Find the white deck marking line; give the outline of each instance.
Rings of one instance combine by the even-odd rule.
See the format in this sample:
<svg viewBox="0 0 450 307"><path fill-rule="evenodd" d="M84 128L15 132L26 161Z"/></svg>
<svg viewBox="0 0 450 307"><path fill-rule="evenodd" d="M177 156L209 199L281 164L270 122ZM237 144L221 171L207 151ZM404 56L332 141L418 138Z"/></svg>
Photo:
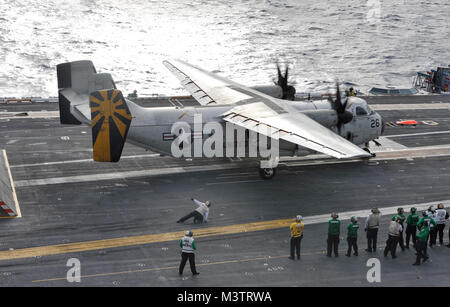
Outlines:
<svg viewBox="0 0 450 307"><path fill-rule="evenodd" d="M400 111L405 110L425 110L430 109L428 110L439 109L450 109L450 103L419 103L417 104L369 104L370 108L374 110L374 111L391 110L396 110Z"/></svg>
<svg viewBox="0 0 450 307"><path fill-rule="evenodd" d="M429 132L417 133L407 134L389 135L384 135L385 138L396 138L414 136L421 136L428 135L445 134L449 134L450 132L450 130L446 130L448 131L441 131Z"/></svg>
<svg viewBox="0 0 450 307"><path fill-rule="evenodd" d="M251 180L235 181L222 182L206 183L206 185L217 185L228 184L245 183L254 182L265 181L261 179L257 179L259 180Z"/></svg>
<svg viewBox="0 0 450 307"><path fill-rule="evenodd" d="M18 215L14 217L17 218L21 218L22 216L18 200L15 188L15 186L9 164L6 152L6 150L3 150L3 153L6 166L8 171L8 175L10 180L12 190L13 198L15 203L15 207L16 211L14 212Z"/></svg>
<svg viewBox="0 0 450 307"><path fill-rule="evenodd" d="M382 146L372 146L370 147L371 151L376 153L378 152L389 151L393 151L398 150L407 149L408 147L392 140L383 136L379 137L378 142Z"/></svg>
<svg viewBox="0 0 450 307"><path fill-rule="evenodd" d="M58 184L96 181L120 179L138 177L147 177L180 173L200 172L205 171L242 168L244 164L250 165L253 162L247 161L240 163L219 164L198 166L174 167L134 171L84 175L64 177L60 177L36 179L24 180L16 181L16 187L36 186ZM377 157L370 159L372 161L393 160L411 158L422 158L444 156L450 156L450 144L445 145L417 147L392 151L386 151L377 153ZM283 162L288 166L301 166L327 164L349 163L362 162L362 159L352 160L337 160L325 156L323 160L313 160L297 158L297 160L290 162Z"/></svg>
<svg viewBox="0 0 450 307"><path fill-rule="evenodd" d="M153 169L136 171L120 172L74 176L64 177L59 177L39 179L24 180L16 181L16 187L37 186L46 185L70 183L87 182L109 180L140 177L147 177L172 174L180 173L199 172L220 169L225 169L242 168L241 164L232 164L228 165L217 165L197 166L177 167Z"/></svg>
<svg viewBox="0 0 450 307"><path fill-rule="evenodd" d="M46 162L30 164L24 164L12 165L11 168L26 167L40 166L51 165L64 164L77 163L90 162L94 162L92 158L88 159L70 160L61 161L47 162ZM121 159L145 158L150 157L158 157L161 155L159 154L150 154L146 155L140 155L126 156L122 156Z"/></svg>

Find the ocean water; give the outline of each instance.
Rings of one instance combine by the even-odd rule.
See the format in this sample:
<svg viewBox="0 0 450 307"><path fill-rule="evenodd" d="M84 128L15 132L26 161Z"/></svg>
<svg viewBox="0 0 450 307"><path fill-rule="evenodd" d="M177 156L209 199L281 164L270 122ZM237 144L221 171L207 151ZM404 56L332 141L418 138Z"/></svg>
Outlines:
<svg viewBox="0 0 450 307"><path fill-rule="evenodd" d="M0 5L0 96L57 96L56 65L61 62L88 59L93 60L98 71L111 73L119 88L128 93L137 90L139 95L160 94L185 94L178 82L162 64L164 59L179 58L249 86L271 84L276 75L275 62L288 63L290 67L290 78L299 92L316 92L327 91L337 79L365 90L373 86L387 86L410 87L412 77L416 72L440 65L450 65L449 1L390 0L241 0L227 1L223 0L161 1L139 0L1 0Z"/></svg>

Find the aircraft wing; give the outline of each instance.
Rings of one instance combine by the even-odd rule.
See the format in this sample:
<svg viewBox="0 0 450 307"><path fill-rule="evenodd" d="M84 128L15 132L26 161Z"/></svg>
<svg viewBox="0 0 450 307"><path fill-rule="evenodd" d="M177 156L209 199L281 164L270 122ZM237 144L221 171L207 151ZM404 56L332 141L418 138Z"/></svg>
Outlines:
<svg viewBox="0 0 450 307"><path fill-rule="evenodd" d="M222 105L231 104L236 106L222 115L223 119L238 126L260 133L267 136L285 140L316 151L338 158L350 158L371 157L369 153L303 114L274 98L202 69L178 60L163 62L166 67L180 80L182 84L201 105Z"/></svg>
<svg viewBox="0 0 450 307"><path fill-rule="evenodd" d="M219 105L241 103L252 99L257 95L260 101L263 97L271 97L252 89L247 88L237 83L179 60L173 60L171 61L164 61L163 63L179 80L182 86L202 105Z"/></svg>
<svg viewBox="0 0 450 307"><path fill-rule="evenodd" d="M331 156L339 159L346 158L355 158L370 157L370 154L354 144L336 134L329 129L321 125L301 112L296 112L276 113L263 103L257 102L236 107L223 114L223 119L238 126L248 129L273 138L286 140L290 142Z"/></svg>

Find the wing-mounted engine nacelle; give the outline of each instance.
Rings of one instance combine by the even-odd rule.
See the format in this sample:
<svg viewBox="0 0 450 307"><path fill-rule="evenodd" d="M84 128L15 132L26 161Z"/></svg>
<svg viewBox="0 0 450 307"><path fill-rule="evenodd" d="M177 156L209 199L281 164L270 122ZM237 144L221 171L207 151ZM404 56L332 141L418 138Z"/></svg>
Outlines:
<svg viewBox="0 0 450 307"><path fill-rule="evenodd" d="M281 87L277 85L269 85L267 86L257 86L251 87L251 88L269 96L279 99L282 99L283 95L283 91Z"/></svg>
<svg viewBox="0 0 450 307"><path fill-rule="evenodd" d="M251 87L251 88L269 96L279 99L287 100L291 100L291 101L295 100L295 95L296 91L294 87L290 85L284 85L284 89L282 86L278 85L270 85L266 86L257 86Z"/></svg>

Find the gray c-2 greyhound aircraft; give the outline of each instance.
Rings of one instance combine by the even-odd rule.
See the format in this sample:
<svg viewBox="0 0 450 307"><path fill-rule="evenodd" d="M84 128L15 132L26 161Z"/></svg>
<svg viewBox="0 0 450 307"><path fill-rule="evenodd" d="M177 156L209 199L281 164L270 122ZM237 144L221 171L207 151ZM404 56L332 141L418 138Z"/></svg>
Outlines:
<svg viewBox="0 0 450 307"><path fill-rule="evenodd" d="M214 122L222 126L231 125L245 132L248 145L248 132L278 140L278 156L301 156L317 152L341 159L361 159L373 157L367 147L369 142L377 138L383 133L384 124L380 115L372 110L363 99L356 97L341 98L338 85L336 97L318 101L290 101L277 98L280 94L273 95L273 87L250 88L179 60L162 62L180 81L183 86L200 105L191 107L160 107L144 108L125 98L117 88L110 74L97 73L92 61L80 61L57 64L57 73L59 93L60 120L62 124L85 124L91 126L93 143L93 160L101 162L118 162L125 142L166 155L173 155L173 141L187 131L173 131L174 124L181 121L194 131L193 137L200 138L203 143L210 135L202 130L197 136L194 123L196 116L201 115L202 122ZM276 168L263 164L262 157L257 157L261 160L260 175L265 179L271 179L275 174Z"/></svg>

